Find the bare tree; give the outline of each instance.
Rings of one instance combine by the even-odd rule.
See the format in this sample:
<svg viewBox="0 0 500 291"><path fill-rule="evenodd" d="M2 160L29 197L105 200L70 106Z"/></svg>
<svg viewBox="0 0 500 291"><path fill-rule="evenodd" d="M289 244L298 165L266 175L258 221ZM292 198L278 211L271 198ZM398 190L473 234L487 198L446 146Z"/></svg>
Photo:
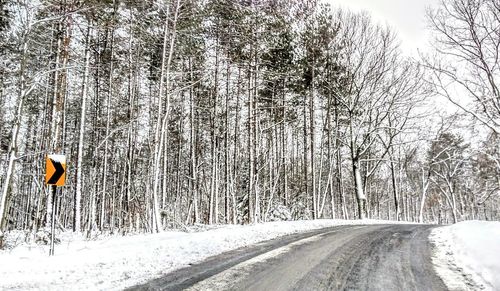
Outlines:
<svg viewBox="0 0 500 291"><path fill-rule="evenodd" d="M400 132L406 122L403 118L401 125L391 124L391 113L394 118L396 111L404 107L400 104L405 103L418 87L407 81L416 76L411 73L415 68L411 66L403 66L404 70L398 69L402 64L396 43L395 36L390 30L371 24L369 16L362 14L347 14L342 15L344 24L342 43L346 48L345 57L346 67L349 68L348 75L349 82L345 91L339 91L336 95L340 107L344 113L345 133L344 144L349 150L356 196L358 204L358 215L361 219L365 217L366 209L366 181L363 177L362 169L367 155L373 150L378 140L378 136L389 128L396 133ZM386 152L379 158L383 158L390 149L390 144L385 144ZM364 177L369 177L369 172L365 170ZM372 171L378 167L376 162ZM412 106L405 105L411 110ZM387 142L393 142L391 138Z"/></svg>
<svg viewBox="0 0 500 291"><path fill-rule="evenodd" d="M434 45L436 54L434 60L425 60L426 65L432 70L431 81L437 93L445 97L451 102L496 133L500 133L500 92L499 88L500 72L500 2L496 0L442 0L440 8L428 12L428 18L435 37Z"/></svg>
<svg viewBox="0 0 500 291"><path fill-rule="evenodd" d="M159 206L159 197L158 193L161 167L160 168L162 155L164 151L165 139L165 135L167 131L167 124L169 120L170 102L170 86L170 74L171 64L175 46L176 36L176 25L180 7L180 0L177 0L173 10L174 10L174 16L173 27L170 27L169 21L170 13L170 4L167 5L167 9L164 26L164 35L160 82L160 89L158 107L158 113L155 136L154 167L153 200L154 214L153 223L155 231L159 232L163 230L163 228ZM163 93L166 92L166 104L164 109L163 105ZM163 159L168 159L164 155Z"/></svg>

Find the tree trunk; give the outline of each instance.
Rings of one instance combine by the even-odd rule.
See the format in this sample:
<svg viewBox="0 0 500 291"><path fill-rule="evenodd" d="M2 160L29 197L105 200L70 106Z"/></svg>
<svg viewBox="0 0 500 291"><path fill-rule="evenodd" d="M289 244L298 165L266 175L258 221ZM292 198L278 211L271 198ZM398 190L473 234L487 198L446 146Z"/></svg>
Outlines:
<svg viewBox="0 0 500 291"><path fill-rule="evenodd" d="M230 152L229 151L229 93L230 71L230 64L228 59L226 70L226 84L225 107L225 118L224 151L224 180L225 178L224 186L225 184L224 193L224 200L225 198L224 209L225 223L228 224L230 223L229 210L230 209L229 202L230 183L229 174L230 170L229 159Z"/></svg>
<svg viewBox="0 0 500 291"><path fill-rule="evenodd" d="M395 209L396 220L399 221L401 220L401 212L399 202L399 197L397 188L396 177L394 166L394 162L392 153L389 155L390 161L391 180L392 184L393 196L394 201Z"/></svg>
<svg viewBox="0 0 500 291"><path fill-rule="evenodd" d="M254 153L253 148L254 144L253 137L253 126L255 126L253 123L253 116L254 112L253 107L253 103L254 101L252 95L252 69L250 66L250 71L248 79L248 146L247 144L248 152L248 176L248 219L249 223L254 222L254 205L252 199L254 187Z"/></svg>
<svg viewBox="0 0 500 291"><path fill-rule="evenodd" d="M89 51L89 42L91 31L91 22L87 29L87 33L85 43L86 48L85 53L85 63L81 97L80 125L79 133L78 146L77 162L76 171L76 183L74 211L74 222L73 231L77 232L81 232L81 209L82 187L82 183L83 177L82 173L83 169L83 155L84 147L85 127L86 107L86 103L88 87L88 81L90 60Z"/></svg>
<svg viewBox="0 0 500 291"><path fill-rule="evenodd" d="M197 173L196 150L196 144L195 121L195 102L193 88L191 85L189 93L190 99L190 125L191 127L190 132L191 146L190 144L191 166L191 172L190 187L192 195L194 212L194 223L199 223L198 195L197 186ZM190 80L192 83L194 79L192 71L193 71L191 60L191 57L189 60Z"/></svg>
<svg viewBox="0 0 500 291"><path fill-rule="evenodd" d="M109 146L108 143L108 139L110 134L111 114L111 100L113 89L113 73L114 65L113 67L114 37L114 31L111 32L110 49L110 53L109 76L109 87L107 96L106 101L106 124L104 145L104 149L103 174L101 199L100 230L103 231L106 218L105 213L106 197L108 174L108 150ZM110 225L112 233L113 231L114 225ZM110 210L113 211L113 208Z"/></svg>
<svg viewBox="0 0 500 291"><path fill-rule="evenodd" d="M427 179L425 177L424 170L422 167L422 194L420 203L419 214L419 220L418 218L419 223L423 223L423 215L426 197L428 187L429 183L429 179L430 171L428 172Z"/></svg>
<svg viewBox="0 0 500 291"><path fill-rule="evenodd" d="M365 217L366 203L366 197L363 190L363 186L361 174L359 166L359 161L355 158L353 158L352 162L354 178L356 194L357 201L358 207L358 218L360 219L364 219Z"/></svg>
<svg viewBox="0 0 500 291"><path fill-rule="evenodd" d="M212 167L210 190L209 220L209 224L215 223L216 225L218 222L218 193L216 188L217 182L216 175L217 177L217 169L218 165L217 160L218 160L217 155L217 124L218 120L217 116L218 114L217 110L218 94L218 79L219 57L219 49L218 40L216 40L215 58L213 99L212 114L211 142L211 163Z"/></svg>
<svg viewBox="0 0 500 291"><path fill-rule="evenodd" d="M312 208L313 215L313 219L318 219L318 201L316 191L315 154L315 140L314 142L315 134L315 120L314 97L314 91L315 65L313 60L312 71L311 90L310 94L309 105L310 120L309 118L310 134L310 151L311 181L312 185L311 191L313 207ZM308 179L309 177L305 178Z"/></svg>
<svg viewBox="0 0 500 291"><path fill-rule="evenodd" d="M16 114L13 127L12 126L10 143L8 151L8 163L0 199L0 244L2 244L2 233L6 225L6 220L8 212L7 205L9 193L14 174L18 148L18 136L22 121L22 116L24 103L26 96L34 89L32 87L28 89L26 85L26 78L25 74L27 53L28 49L28 40L23 38L23 45L21 62L20 73L20 87L19 96L17 102Z"/></svg>
<svg viewBox="0 0 500 291"><path fill-rule="evenodd" d="M162 219L161 218L158 193L161 167L160 167L163 150L164 140L165 140L164 136L167 129L167 124L169 119L170 103L169 81L170 77L170 66L172 59L176 37L176 27L179 8L180 0L176 0L176 4L170 42L170 46L168 49L168 39L170 32L169 26L170 6L169 4L167 7L166 17L164 25L164 38L162 56L162 61L160 77L160 86L158 110L158 114L156 126L154 157L154 177L152 194L153 206L153 229L157 232L163 231ZM164 92L166 92L166 99L165 114L162 116L163 108L162 100ZM168 59L167 56L167 49L168 51Z"/></svg>

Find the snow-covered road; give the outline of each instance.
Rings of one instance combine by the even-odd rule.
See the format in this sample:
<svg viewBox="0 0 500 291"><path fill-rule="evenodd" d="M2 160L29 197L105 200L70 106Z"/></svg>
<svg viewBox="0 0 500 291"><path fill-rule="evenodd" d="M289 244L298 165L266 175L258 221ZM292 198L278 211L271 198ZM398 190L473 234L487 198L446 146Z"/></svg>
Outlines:
<svg viewBox="0 0 500 291"><path fill-rule="evenodd" d="M179 290L183 289L194 290L446 290L445 286L433 269L428 238L429 230L436 226L422 225L367 225L365 226L341 226L275 240L252 247L238 250L214 257L202 263L176 271L164 277L132 289L145 290Z"/></svg>

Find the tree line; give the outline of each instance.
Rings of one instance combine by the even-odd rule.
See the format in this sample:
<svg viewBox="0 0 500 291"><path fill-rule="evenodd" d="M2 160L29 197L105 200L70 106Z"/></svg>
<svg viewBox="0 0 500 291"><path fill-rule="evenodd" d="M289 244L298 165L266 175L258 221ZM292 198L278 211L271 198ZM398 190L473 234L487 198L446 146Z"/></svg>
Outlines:
<svg viewBox="0 0 500 291"><path fill-rule="evenodd" d="M452 0L443 2L442 9L428 14L438 36L447 37L451 31L462 37L460 21L455 31L450 29L453 10L443 6L459 4L483 16L470 20L487 22L493 26L474 24L480 31L491 27L490 39L478 44L480 52L471 52L468 43L459 48L451 39L437 39L437 47L451 46L458 51L436 50L451 55L488 53L457 69L468 70L461 76L439 62L445 58L410 59L401 52L396 34L388 27L373 24L368 14L332 9L329 5L313 0L172 0L160 1L108 0L104 1L54 0L1 0L0 5L0 230L21 229L36 231L50 225L53 211L59 228L77 231L125 233L135 231L156 232L189 224L249 223L277 220L333 218L372 218L441 223L470 219L498 219L500 155L498 145L498 87L498 63L490 49L498 43L499 7L494 0ZM463 130L455 126L462 117L452 116L437 120L429 105L435 95L455 96L444 77L469 86L467 93L477 96L476 105L491 106L486 117L481 106L465 107L465 115L489 129L487 135L475 144L463 138ZM68 160L66 186L58 188L55 197L44 184L45 156L52 153L66 155ZM487 91L467 78L477 77L489 84Z"/></svg>

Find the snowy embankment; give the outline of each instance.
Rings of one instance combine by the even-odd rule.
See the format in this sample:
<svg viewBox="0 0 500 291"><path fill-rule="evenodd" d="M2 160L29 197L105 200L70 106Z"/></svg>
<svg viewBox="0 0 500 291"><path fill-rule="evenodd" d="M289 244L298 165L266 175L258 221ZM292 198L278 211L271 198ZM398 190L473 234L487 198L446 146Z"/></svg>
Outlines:
<svg viewBox="0 0 500 291"><path fill-rule="evenodd" d="M48 258L48 246L42 245L19 243L12 249L0 251L0 289L47 289L54 290L81 289L120 289L150 280L177 269L227 251L289 234L338 225L371 224L384 224L393 222L370 220L355 220L351 221L339 220L316 220L312 221L277 222L244 226L238 225L227 225L196 232L169 231L159 234L102 237L96 240L89 241L69 233L58 234L62 242L56 245L55 256ZM23 241L21 234L11 233L9 238L11 242L16 239Z"/></svg>
<svg viewBox="0 0 500 291"><path fill-rule="evenodd" d="M500 290L500 222L471 221L467 221L448 226L437 228L433 230L430 236L431 241L435 246L435 250L433 258L433 262L439 275L450 290Z"/></svg>

